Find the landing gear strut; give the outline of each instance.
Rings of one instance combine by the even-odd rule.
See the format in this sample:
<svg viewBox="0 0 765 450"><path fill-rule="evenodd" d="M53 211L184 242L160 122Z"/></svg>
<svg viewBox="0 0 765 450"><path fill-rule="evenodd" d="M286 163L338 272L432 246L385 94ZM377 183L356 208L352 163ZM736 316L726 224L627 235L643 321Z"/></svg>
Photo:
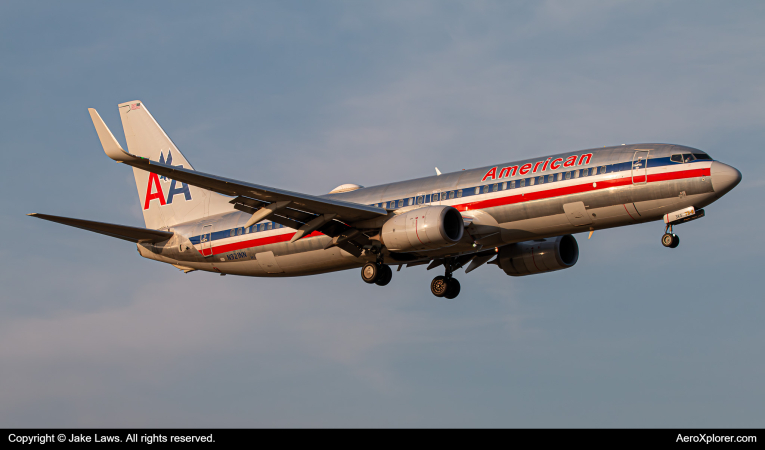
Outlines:
<svg viewBox="0 0 765 450"><path fill-rule="evenodd" d="M676 248L679 244L680 240L678 235L674 234L673 230L673 226L671 224L667 224L664 235L662 237L662 245L669 248Z"/></svg>
<svg viewBox="0 0 765 450"><path fill-rule="evenodd" d="M444 263L446 268L446 272L444 276L436 276L431 283L431 291L434 296L441 298L441 297L449 299L456 298L460 292L460 284L458 280L452 277L452 265L450 260Z"/></svg>
<svg viewBox="0 0 765 450"><path fill-rule="evenodd" d="M388 265L380 263L370 263L372 262L366 264L362 267L361 274L362 279L367 283L372 284L376 284L380 286L385 286L392 280L392 269Z"/></svg>

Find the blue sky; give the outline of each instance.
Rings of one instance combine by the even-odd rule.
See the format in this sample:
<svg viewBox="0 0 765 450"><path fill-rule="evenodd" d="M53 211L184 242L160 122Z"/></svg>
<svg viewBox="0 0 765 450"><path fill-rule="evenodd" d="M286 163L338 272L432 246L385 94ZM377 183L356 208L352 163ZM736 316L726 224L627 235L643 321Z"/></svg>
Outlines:
<svg viewBox="0 0 765 450"><path fill-rule="evenodd" d="M3 426L442 427L755 427L765 420L762 271L765 114L765 6L760 2L543 2L181 2L96 2L3 2L0 6L0 74L4 106L0 111L3 263L0 314L0 422ZM30 211L142 226L132 172L104 157L86 109L94 106L123 143L116 104L141 99L198 170L308 193L324 193L343 183L375 184L469 168L551 153L625 143L668 142L697 147L742 171L743 183L707 210L707 218L678 227L683 243L674 251L661 247L662 223L652 223L578 236L581 254L574 269L513 279L491 265L459 276L463 292L454 302L435 299L427 288L434 273L419 267L397 271L387 288L364 285L357 270L295 279L263 279L190 273L138 257L133 244L25 217Z"/></svg>

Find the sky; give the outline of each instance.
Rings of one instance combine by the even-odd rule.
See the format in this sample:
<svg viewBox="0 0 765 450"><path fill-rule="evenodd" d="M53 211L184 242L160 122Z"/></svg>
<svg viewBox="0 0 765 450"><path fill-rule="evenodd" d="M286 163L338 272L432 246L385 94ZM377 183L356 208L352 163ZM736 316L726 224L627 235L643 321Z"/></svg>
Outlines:
<svg viewBox="0 0 765 450"><path fill-rule="evenodd" d="M0 132L2 208L0 256L0 427L761 427L765 421L765 338L762 275L765 172L765 3L757 1L438 1L106 2L0 2L0 87ZM454 171L554 153L626 143L665 142L696 147L743 172L742 184L706 209L707 217L675 228L683 240L676 250L661 247L662 222L576 235L581 253L575 268L514 279L492 265L456 275L463 288L457 300L436 299L429 293L430 273L423 266L401 269L386 288L364 284L357 270L289 279L260 279L181 271L140 257L131 243L27 217L36 212L143 227L132 171L105 157L86 109L95 107L124 146L117 103L141 99L197 170L285 189L320 195L345 182L372 185Z"/></svg>

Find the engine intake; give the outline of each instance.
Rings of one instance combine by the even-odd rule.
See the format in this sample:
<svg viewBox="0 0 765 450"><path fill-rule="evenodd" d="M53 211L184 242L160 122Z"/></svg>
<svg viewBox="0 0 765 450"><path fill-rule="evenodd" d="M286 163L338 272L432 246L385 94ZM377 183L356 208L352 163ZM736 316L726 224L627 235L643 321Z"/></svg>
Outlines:
<svg viewBox="0 0 765 450"><path fill-rule="evenodd" d="M548 272L569 268L576 264L579 254L578 245L575 238L569 234L552 238L518 243L505 246L500 248L498 258L498 265L509 276L522 276L532 274Z"/></svg>
<svg viewBox="0 0 765 450"><path fill-rule="evenodd" d="M435 249L451 246L459 242L462 238L464 230L464 225L462 217L458 210L450 206L440 205L438 206L428 206L394 216L384 223L380 236L383 243L390 251L404 252Z"/></svg>

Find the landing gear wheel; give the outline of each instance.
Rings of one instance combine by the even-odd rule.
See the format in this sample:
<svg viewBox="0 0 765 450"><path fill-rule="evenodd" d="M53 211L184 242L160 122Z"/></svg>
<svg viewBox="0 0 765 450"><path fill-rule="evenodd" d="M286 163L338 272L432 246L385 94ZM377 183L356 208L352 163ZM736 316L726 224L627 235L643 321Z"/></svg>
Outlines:
<svg viewBox="0 0 765 450"><path fill-rule="evenodd" d="M671 245L668 247L672 248L676 248L679 245L680 241L679 236L677 235L673 235L672 234L673 238Z"/></svg>
<svg viewBox="0 0 765 450"><path fill-rule="evenodd" d="M665 233L662 237L662 245L669 248L674 248L673 244L675 241L675 235L669 233ZM678 238L678 242L679 244L679 240Z"/></svg>
<svg viewBox="0 0 765 450"><path fill-rule="evenodd" d="M381 264L380 263L379 268L380 273L375 283L380 286L384 286L388 284L392 278L392 270L389 265Z"/></svg>
<svg viewBox="0 0 765 450"><path fill-rule="evenodd" d="M448 280L447 285L447 289L446 294L443 296L448 299L454 299L459 295L460 291L460 284L457 279L451 278L453 279Z"/></svg>
<svg viewBox="0 0 765 450"><path fill-rule="evenodd" d="M361 276L364 282L371 284L375 283L382 273L381 266L377 264L373 263L366 263L362 268L361 272Z"/></svg>
<svg viewBox="0 0 765 450"><path fill-rule="evenodd" d="M435 297L444 297L448 290L448 285L446 277L442 276L436 276L431 283L431 291Z"/></svg>

